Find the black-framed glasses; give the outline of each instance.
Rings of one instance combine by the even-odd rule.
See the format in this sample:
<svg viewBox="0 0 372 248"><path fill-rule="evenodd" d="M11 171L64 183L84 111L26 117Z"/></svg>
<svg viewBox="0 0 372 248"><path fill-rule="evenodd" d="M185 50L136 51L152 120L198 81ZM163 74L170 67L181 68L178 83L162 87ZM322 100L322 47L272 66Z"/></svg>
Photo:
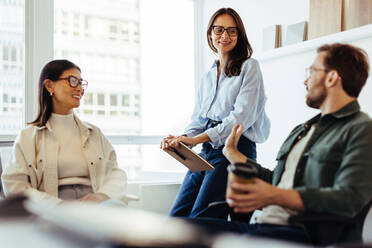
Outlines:
<svg viewBox="0 0 372 248"><path fill-rule="evenodd" d="M228 35L231 37L236 37L238 35L238 31L237 27L231 27L225 28L222 26L214 26L216 25L212 26L212 29L215 35L220 36L226 31L227 31Z"/></svg>
<svg viewBox="0 0 372 248"><path fill-rule="evenodd" d="M85 90L86 90L88 86L88 82L86 80L80 79L74 76L70 75L70 76L64 78L60 78L57 80L67 80L69 83L70 87L75 88L79 86L77 85L81 85L84 91Z"/></svg>
<svg viewBox="0 0 372 248"><path fill-rule="evenodd" d="M320 68L319 68L307 67L309 68L305 68L305 78L307 79L311 77L314 73L316 71L321 71L328 72L331 70Z"/></svg>

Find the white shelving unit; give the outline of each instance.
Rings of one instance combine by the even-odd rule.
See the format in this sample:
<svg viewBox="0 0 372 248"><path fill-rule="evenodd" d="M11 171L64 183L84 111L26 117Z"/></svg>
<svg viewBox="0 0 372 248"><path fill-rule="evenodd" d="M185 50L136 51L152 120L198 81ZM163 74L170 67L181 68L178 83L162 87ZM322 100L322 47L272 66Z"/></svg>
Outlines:
<svg viewBox="0 0 372 248"><path fill-rule="evenodd" d="M325 36L310 40L278 48L263 52L256 58L262 62L267 60L279 58L285 56L289 56L313 50L325 43L346 42L350 42L367 38L372 36L372 24L364 26Z"/></svg>
<svg viewBox="0 0 372 248"><path fill-rule="evenodd" d="M263 52L256 57L259 61L264 80L265 91L268 99L265 109L271 121L271 132L268 140L264 143L260 144L258 158L259 162L270 168L275 164L276 155L282 143L294 126L305 121L318 113L318 110L310 108L306 105L305 100L306 90L304 85L305 75L305 68L310 66L316 57L316 49L322 45L328 43L348 43L364 49L370 57L370 62L372 62L372 24L353 29L286 46ZM358 99L362 110L372 116L372 104L370 99L372 98L372 76L370 76Z"/></svg>

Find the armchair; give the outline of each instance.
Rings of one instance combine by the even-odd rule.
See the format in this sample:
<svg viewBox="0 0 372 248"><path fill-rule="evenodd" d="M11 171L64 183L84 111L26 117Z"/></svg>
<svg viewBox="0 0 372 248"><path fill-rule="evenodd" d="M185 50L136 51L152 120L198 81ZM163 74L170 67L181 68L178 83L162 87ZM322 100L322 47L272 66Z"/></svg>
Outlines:
<svg viewBox="0 0 372 248"><path fill-rule="evenodd" d="M372 199L355 217L351 218L343 216L337 215L313 213L300 214L295 216L291 217L289 221L290 224L303 226L308 234L312 243L318 246L324 246L332 244L349 243L357 243L362 242L362 237L364 222L372 204Z"/></svg>
<svg viewBox="0 0 372 248"><path fill-rule="evenodd" d="M311 244L318 246L325 246L333 244L339 244L352 243L356 244L362 242L363 225L372 204L372 199L354 218L337 215L313 213L300 214L292 217L289 219L289 223L293 225L304 227L305 230L310 238ZM221 218L227 220L230 215L231 221L249 222L252 215L252 213L244 214L235 214L225 201L224 201L210 203L208 207L196 217L202 217Z"/></svg>

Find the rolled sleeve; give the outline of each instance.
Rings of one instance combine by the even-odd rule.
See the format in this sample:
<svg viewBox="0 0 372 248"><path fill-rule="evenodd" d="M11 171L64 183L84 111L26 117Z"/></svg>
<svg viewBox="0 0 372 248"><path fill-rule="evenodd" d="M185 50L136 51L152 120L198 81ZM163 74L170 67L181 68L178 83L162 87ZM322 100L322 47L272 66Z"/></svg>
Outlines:
<svg viewBox="0 0 372 248"><path fill-rule="evenodd" d="M224 140L222 140L220 134L217 130L216 128L211 128L205 131L205 132L208 136L210 139L210 143L217 147L222 146L224 144Z"/></svg>

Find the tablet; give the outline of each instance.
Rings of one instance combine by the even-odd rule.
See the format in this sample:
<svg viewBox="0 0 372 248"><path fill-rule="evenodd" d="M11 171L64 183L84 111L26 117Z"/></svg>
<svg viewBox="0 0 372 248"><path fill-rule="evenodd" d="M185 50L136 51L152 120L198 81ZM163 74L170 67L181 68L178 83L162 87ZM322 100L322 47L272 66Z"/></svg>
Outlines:
<svg viewBox="0 0 372 248"><path fill-rule="evenodd" d="M203 171L208 170L213 170L214 168L213 166L186 145L180 141L179 145L180 144L177 148L171 148L165 149L163 150L172 156L193 172Z"/></svg>

